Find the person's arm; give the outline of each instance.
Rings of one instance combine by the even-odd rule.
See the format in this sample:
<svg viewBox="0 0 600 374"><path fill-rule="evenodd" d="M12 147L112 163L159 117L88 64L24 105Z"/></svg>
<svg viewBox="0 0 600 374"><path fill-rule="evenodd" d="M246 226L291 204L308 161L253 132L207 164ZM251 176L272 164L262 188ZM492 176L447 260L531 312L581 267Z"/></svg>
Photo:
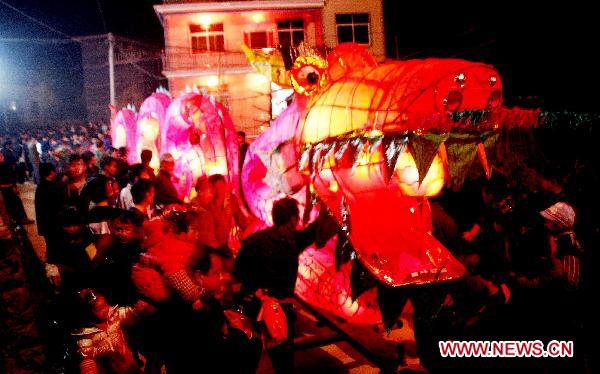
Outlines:
<svg viewBox="0 0 600 374"><path fill-rule="evenodd" d="M209 211L204 211L199 213L197 220L197 226L199 235L198 242L200 245L207 246L214 249L218 248L219 246L215 233L215 223L213 218Z"/></svg>
<svg viewBox="0 0 600 374"><path fill-rule="evenodd" d="M302 230L296 232L295 234L296 246L299 251L298 255L304 251L309 246L317 240L318 247L323 247L327 241L333 237L338 231L338 226L335 220L327 211L323 204L321 206L318 218Z"/></svg>

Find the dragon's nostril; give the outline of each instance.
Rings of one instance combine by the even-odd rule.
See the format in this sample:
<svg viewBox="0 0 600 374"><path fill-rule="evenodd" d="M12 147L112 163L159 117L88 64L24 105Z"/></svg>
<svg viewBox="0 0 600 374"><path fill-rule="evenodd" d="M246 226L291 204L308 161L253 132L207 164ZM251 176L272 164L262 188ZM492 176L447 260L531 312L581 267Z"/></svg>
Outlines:
<svg viewBox="0 0 600 374"><path fill-rule="evenodd" d="M444 106L447 111L454 112L458 110L462 103L463 98L462 94L458 91L451 91L448 95L443 101Z"/></svg>
<svg viewBox="0 0 600 374"><path fill-rule="evenodd" d="M486 109L492 109L496 108L500 106L502 102L502 93L500 90L496 90L491 93L486 106Z"/></svg>

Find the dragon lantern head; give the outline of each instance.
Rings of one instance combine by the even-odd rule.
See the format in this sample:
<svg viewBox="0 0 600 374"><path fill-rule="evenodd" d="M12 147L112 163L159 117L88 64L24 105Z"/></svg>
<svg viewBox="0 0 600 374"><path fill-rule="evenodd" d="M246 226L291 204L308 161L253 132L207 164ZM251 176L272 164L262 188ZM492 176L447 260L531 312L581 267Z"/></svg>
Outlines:
<svg viewBox="0 0 600 374"><path fill-rule="evenodd" d="M342 224L350 226L350 238L359 260L381 283L391 286L426 283L457 278L464 272L463 266L431 234L431 215L428 203L423 197L438 195L446 179L445 155L439 154L437 146L425 149L412 141L415 137L444 134L452 128L448 114L459 111L492 109L502 105L501 82L499 75L491 66L455 59L436 59L414 60L378 64L365 48L354 44L344 44L333 50L328 57L327 83L311 100L298 128L296 139L302 154L299 168L309 175L314 189Z"/></svg>

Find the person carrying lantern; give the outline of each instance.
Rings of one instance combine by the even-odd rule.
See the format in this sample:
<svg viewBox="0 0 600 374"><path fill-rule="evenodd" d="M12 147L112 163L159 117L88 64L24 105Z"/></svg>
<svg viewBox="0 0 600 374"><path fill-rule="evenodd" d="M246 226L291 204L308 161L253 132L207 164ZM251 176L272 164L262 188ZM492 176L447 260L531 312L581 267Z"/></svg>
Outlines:
<svg viewBox="0 0 600 374"><path fill-rule="evenodd" d="M337 224L329 224L332 218L322 209L318 218L302 230L296 230L301 220L297 200L290 198L283 198L274 203L272 213L274 225L245 238L234 265L234 275L241 284L241 296L250 301L248 311L250 315L260 309L257 304L259 300L263 305L261 315L274 342L270 342L268 352L276 373L292 373L294 366L293 357L294 322L296 318L292 301L299 264L298 256L317 239L321 242L322 237L332 237L337 231ZM275 313L269 314L269 309L274 310L282 309L285 314L285 320ZM284 330L287 325L287 335L282 339L278 336L272 336ZM335 228L331 233L324 227ZM265 304L270 307L265 309ZM277 307L277 301L281 306Z"/></svg>

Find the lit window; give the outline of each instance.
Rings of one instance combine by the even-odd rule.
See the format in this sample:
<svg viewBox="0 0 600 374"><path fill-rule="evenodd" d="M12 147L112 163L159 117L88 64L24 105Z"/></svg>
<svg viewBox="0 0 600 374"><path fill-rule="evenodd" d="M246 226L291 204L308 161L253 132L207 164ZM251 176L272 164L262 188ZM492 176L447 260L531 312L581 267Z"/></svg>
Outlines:
<svg viewBox="0 0 600 374"><path fill-rule="evenodd" d="M191 47L192 53L199 53L217 51L224 51L224 37L223 24L199 25L193 24L189 26L190 32Z"/></svg>
<svg viewBox="0 0 600 374"><path fill-rule="evenodd" d="M369 27L369 14L365 13L358 13L354 14L336 14L336 22L338 43L353 42L360 44L370 44Z"/></svg>
<svg viewBox="0 0 600 374"><path fill-rule="evenodd" d="M304 39L304 21L301 19L296 19L290 20L279 21L277 26L278 32L279 44L282 46L296 46L300 44Z"/></svg>
<svg viewBox="0 0 600 374"><path fill-rule="evenodd" d="M249 47L253 49L272 48L274 47L273 37L273 33L270 31L250 31L244 33L244 38L245 44Z"/></svg>

